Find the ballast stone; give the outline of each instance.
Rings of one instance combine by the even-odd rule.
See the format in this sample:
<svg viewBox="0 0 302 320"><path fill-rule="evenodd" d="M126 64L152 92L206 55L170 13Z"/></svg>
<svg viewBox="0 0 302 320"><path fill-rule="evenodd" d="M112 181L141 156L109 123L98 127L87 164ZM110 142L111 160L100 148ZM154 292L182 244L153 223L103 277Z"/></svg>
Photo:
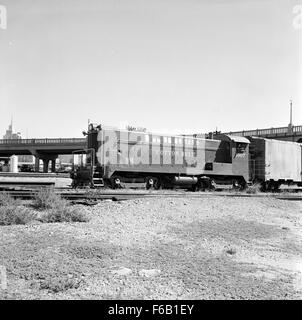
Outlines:
<svg viewBox="0 0 302 320"><path fill-rule="evenodd" d="M162 272L158 269L143 269L139 271L139 275L141 276L148 277L153 277L158 275Z"/></svg>
<svg viewBox="0 0 302 320"><path fill-rule="evenodd" d="M129 268L121 267L123 268L121 268L117 270L114 270L110 271L114 274L121 275L127 275L132 273L132 270Z"/></svg>

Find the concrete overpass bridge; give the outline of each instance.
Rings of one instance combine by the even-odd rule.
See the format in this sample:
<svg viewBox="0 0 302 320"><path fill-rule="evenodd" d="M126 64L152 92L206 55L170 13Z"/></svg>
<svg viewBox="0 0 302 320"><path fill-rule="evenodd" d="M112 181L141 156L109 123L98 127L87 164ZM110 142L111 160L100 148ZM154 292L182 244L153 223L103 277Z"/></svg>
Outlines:
<svg viewBox="0 0 302 320"><path fill-rule="evenodd" d="M55 170L55 161L59 155L70 154L74 151L79 150L86 148L86 138L64 138L52 139L46 138L44 139L0 139L0 156L4 157L8 157L14 155L31 155L35 156L35 170L39 172L39 164L40 158L43 162L43 171L48 172L49 161L51 161L51 166L53 173Z"/></svg>
<svg viewBox="0 0 302 320"><path fill-rule="evenodd" d="M302 125L296 126L289 125L288 127L269 128L267 129L246 130L227 132L226 134L236 135L243 136L257 136L266 138L270 139L274 139L288 141L292 141L300 143L302 143Z"/></svg>

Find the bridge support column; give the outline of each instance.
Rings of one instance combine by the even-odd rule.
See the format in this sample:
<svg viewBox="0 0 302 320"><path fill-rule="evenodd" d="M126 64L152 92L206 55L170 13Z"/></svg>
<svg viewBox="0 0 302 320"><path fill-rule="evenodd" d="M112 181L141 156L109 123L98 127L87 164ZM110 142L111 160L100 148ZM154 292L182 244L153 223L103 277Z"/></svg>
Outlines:
<svg viewBox="0 0 302 320"><path fill-rule="evenodd" d="M43 162L43 171L44 173L48 173L49 167L49 163L51 160L51 172L55 172L56 166L56 159L58 158L58 154L49 154L45 152L41 152L36 150L31 150L31 152L35 157L35 172L39 172L39 164L41 159Z"/></svg>
<svg viewBox="0 0 302 320"><path fill-rule="evenodd" d="M39 172L39 168L40 158L37 156L35 156L35 172Z"/></svg>
<svg viewBox="0 0 302 320"><path fill-rule="evenodd" d="M42 159L43 161L43 172L46 173L48 172L49 164L49 159Z"/></svg>
<svg viewBox="0 0 302 320"><path fill-rule="evenodd" d="M56 172L56 159L52 159L51 162L51 172L54 172L52 173Z"/></svg>

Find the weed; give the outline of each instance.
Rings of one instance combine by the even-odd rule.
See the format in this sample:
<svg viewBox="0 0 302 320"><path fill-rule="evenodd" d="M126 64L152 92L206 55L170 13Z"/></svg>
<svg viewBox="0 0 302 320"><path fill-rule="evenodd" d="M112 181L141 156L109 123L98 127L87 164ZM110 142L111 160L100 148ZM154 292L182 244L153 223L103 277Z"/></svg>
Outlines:
<svg viewBox="0 0 302 320"><path fill-rule="evenodd" d="M89 220L87 215L79 208L70 206L66 200L61 198L60 195L56 194L53 189L42 189L37 193L32 206L36 209L40 210L39 214L21 205L21 201L13 199L9 194L2 192L0 195L0 225L26 224L34 220L38 220L42 222L50 223L55 222L86 222Z"/></svg>
<svg viewBox="0 0 302 320"><path fill-rule="evenodd" d="M62 277L59 278L50 278L40 282L40 289L44 289L55 293L62 292L63 292L69 289L77 289L80 285L82 281L78 279L66 277L62 278Z"/></svg>
<svg viewBox="0 0 302 320"><path fill-rule="evenodd" d="M65 207L67 205L67 201L60 196L60 195L56 194L53 188L41 188L37 194L36 195L34 200L33 205L34 208L43 210L44 209L49 209Z"/></svg>
<svg viewBox="0 0 302 320"><path fill-rule="evenodd" d="M85 213L78 208L74 208L70 206L66 205L64 206L50 209L41 216L40 220L43 222L51 223L58 222L85 222L89 221L89 219Z"/></svg>
<svg viewBox="0 0 302 320"><path fill-rule="evenodd" d="M3 191L1 192L0 193L0 206L9 206L20 205L20 200L16 199L15 199L8 194L7 192Z"/></svg>
<svg viewBox="0 0 302 320"><path fill-rule="evenodd" d="M247 187L246 193L249 194L256 194L260 192L261 192L262 187L260 183L255 183L252 185Z"/></svg>
<svg viewBox="0 0 302 320"><path fill-rule="evenodd" d="M17 205L8 205L4 206L0 206L0 225L9 225L22 224L26 224L36 219L36 213L33 212L29 209L23 206Z"/></svg>

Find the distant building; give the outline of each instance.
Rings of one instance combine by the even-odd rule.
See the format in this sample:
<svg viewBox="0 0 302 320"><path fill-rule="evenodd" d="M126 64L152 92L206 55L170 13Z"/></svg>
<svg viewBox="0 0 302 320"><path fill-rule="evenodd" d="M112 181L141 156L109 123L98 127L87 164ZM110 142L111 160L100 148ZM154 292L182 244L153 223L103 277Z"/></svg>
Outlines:
<svg viewBox="0 0 302 320"><path fill-rule="evenodd" d="M13 124L11 120L11 123L3 136L3 139L22 139L21 134L20 132L14 133L13 130ZM18 161L20 165L23 164L34 164L35 162L34 156L32 155L18 155ZM58 163L61 165L65 165L72 164L73 160L73 156L71 155L59 155L58 159Z"/></svg>
<svg viewBox="0 0 302 320"><path fill-rule="evenodd" d="M13 130L13 124L11 120L11 123L6 131L6 132L3 137L3 139L22 139L20 132L14 133ZM34 162L34 157L31 155L19 155L18 158L18 162L20 163L33 164Z"/></svg>
<svg viewBox="0 0 302 320"><path fill-rule="evenodd" d="M4 134L3 139L21 139L21 134L19 132L15 133L13 133L13 125L11 120L11 123L6 131L5 136Z"/></svg>

